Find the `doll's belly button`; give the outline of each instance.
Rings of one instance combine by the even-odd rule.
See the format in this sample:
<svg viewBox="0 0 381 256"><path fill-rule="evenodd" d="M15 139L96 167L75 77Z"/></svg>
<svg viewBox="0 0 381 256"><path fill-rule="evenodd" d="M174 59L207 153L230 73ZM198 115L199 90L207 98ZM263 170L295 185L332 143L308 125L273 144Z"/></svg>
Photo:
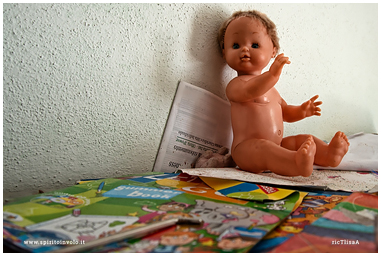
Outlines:
<svg viewBox="0 0 381 256"><path fill-rule="evenodd" d="M281 136L281 132L282 134L281 130L278 130L278 136Z"/></svg>

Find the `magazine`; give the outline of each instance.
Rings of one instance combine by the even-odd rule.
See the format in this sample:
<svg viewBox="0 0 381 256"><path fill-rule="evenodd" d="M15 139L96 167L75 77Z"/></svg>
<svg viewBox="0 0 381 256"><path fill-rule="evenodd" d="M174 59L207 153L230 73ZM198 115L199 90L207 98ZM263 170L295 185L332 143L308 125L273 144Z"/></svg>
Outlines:
<svg viewBox="0 0 381 256"><path fill-rule="evenodd" d="M324 253L377 253L378 233L377 229L378 223L378 196L357 192L352 194L343 200L332 209L325 213L323 216L304 228L302 232L298 233L279 246L268 252L271 253L296 253L300 252L307 253L317 252Z"/></svg>
<svg viewBox="0 0 381 256"><path fill-rule="evenodd" d="M351 194L347 192L310 192L303 200L303 201L293 213L283 222L268 234L257 244L249 252L261 253L268 252L284 243L296 234L302 232L307 226L312 224L315 221L322 217L322 215L330 210L349 196Z"/></svg>
<svg viewBox="0 0 381 256"><path fill-rule="evenodd" d="M298 206L305 195L295 192L282 199L284 202L281 208L272 207L276 202L251 201L225 197L205 184L197 177L184 174L168 174L164 173L138 177L134 176L87 181L64 189L22 198L3 207L3 240L5 244L20 251L29 252L52 252L70 248L70 252L80 252L79 248L87 243L146 226L173 218L197 219L201 221L199 225L177 224L141 237L132 237L97 247L87 248L86 252L104 252L108 251L133 252L247 252L267 234L282 222Z"/></svg>

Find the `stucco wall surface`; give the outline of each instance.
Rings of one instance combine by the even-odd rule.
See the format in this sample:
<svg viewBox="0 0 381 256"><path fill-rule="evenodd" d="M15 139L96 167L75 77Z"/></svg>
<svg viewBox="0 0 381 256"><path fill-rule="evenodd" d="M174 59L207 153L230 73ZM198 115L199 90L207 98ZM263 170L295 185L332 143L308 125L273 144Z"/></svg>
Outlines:
<svg viewBox="0 0 381 256"><path fill-rule="evenodd" d="M322 101L322 115L285 126L285 134L310 133L328 141L338 129L348 134L359 132L377 132L377 55L377 4L117 4L3 4L3 199L71 186L77 179L121 176L130 173L151 172L178 82L182 80L197 85L225 98L225 86L235 75L220 56L215 37L221 22L236 10L256 9L265 13L277 24L282 52L291 58L292 64L286 67L276 87L288 104L300 104L317 93Z"/></svg>

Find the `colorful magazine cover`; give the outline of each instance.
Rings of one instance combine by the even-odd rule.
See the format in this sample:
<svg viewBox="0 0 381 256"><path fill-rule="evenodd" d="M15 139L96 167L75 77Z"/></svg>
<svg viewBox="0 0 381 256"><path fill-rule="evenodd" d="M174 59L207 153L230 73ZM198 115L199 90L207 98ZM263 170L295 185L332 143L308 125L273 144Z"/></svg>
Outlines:
<svg viewBox="0 0 381 256"><path fill-rule="evenodd" d="M316 220L323 216L322 215L330 210L346 198L351 193L343 192L330 192L327 191L323 192L310 192L303 200L302 204L283 222L268 234L257 244L249 251L260 253L267 252L283 243L298 233L302 232L305 227L312 224Z"/></svg>
<svg viewBox="0 0 381 256"><path fill-rule="evenodd" d="M113 244L103 248L99 248L93 251L100 252L108 252L112 251L123 252L158 252L162 253L169 252L245 252L259 241L269 231L261 228L260 222L254 224L256 216L259 212L251 212L250 208L265 210L274 213L274 216L264 216L268 222L276 222L276 215L281 220L291 213L291 212L300 201L300 196L297 192L285 199L286 203L283 208L273 207L277 202L265 202L256 201L250 202L226 197L207 186L198 176L190 176L186 174L180 174L180 175L156 181L158 185L169 186L181 191L195 195L203 195L211 199L220 199L249 207L226 205L225 203L209 202L205 200L198 201L191 214L192 216L204 219L204 225L201 229L190 226L180 225L169 229L135 241L125 241ZM243 226L247 226L251 223L250 229L244 229ZM186 241L192 241L185 246L182 244ZM280 221L268 228L274 227L280 223ZM252 220L247 220L246 215ZM238 228L237 225L243 225Z"/></svg>
<svg viewBox="0 0 381 256"><path fill-rule="evenodd" d="M292 253L297 252L308 253L312 252L335 253L362 253L364 252L373 253L377 252L377 238L378 196L356 192L349 196L331 210L327 212L320 218L310 225L305 227L303 232L297 234L281 245L270 251L272 253Z"/></svg>
<svg viewBox="0 0 381 256"><path fill-rule="evenodd" d="M243 182L234 180L230 180L215 178L205 177L201 177L202 180L212 188L229 197L250 200L255 200L259 201L268 200L279 200L283 199L291 194L295 192L295 190L286 189L278 188L256 184L247 182Z"/></svg>
<svg viewBox="0 0 381 256"><path fill-rule="evenodd" d="M3 238L4 244L16 246L20 251L35 252L49 252L68 246L78 245L136 227L179 216L202 219L204 224L198 227L182 225L177 225L151 235L142 238L125 240L97 248L92 251L165 252L246 252L289 215L301 197L296 192L286 198L282 209L277 209L263 202L238 200L234 202L215 191L209 189L209 193L194 193L203 189L197 178L190 176L186 177L175 174L159 174L139 177L129 177L122 179L104 179L89 181L61 190L25 197L15 202L3 206ZM177 188L161 182L171 180L187 181L192 186ZM199 188L189 189L199 182Z"/></svg>

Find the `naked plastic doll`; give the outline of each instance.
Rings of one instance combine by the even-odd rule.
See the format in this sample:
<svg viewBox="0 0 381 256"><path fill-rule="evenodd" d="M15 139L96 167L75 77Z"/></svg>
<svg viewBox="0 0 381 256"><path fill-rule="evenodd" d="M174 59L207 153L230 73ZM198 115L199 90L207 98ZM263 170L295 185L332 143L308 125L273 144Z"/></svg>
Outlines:
<svg viewBox="0 0 381 256"><path fill-rule="evenodd" d="M233 141L231 151L233 159L241 169L257 173L268 170L281 175L290 176L310 176L313 170L313 165L337 167L347 152L349 145L347 137L340 131L335 134L329 144L311 135L298 135L283 138L283 121L290 122L295 122L314 115L321 116L319 105L323 103L317 100L318 94L299 106L292 106L287 104L274 87L280 76L284 65L290 64L289 58L281 54L276 56L279 50L279 44L274 23L265 15L256 11L237 12L223 24L219 32L219 41L223 56L229 66L237 71L238 76L229 82L226 88L226 94L231 104L231 113L233 133ZM276 55L275 59L268 72L261 72Z"/></svg>

